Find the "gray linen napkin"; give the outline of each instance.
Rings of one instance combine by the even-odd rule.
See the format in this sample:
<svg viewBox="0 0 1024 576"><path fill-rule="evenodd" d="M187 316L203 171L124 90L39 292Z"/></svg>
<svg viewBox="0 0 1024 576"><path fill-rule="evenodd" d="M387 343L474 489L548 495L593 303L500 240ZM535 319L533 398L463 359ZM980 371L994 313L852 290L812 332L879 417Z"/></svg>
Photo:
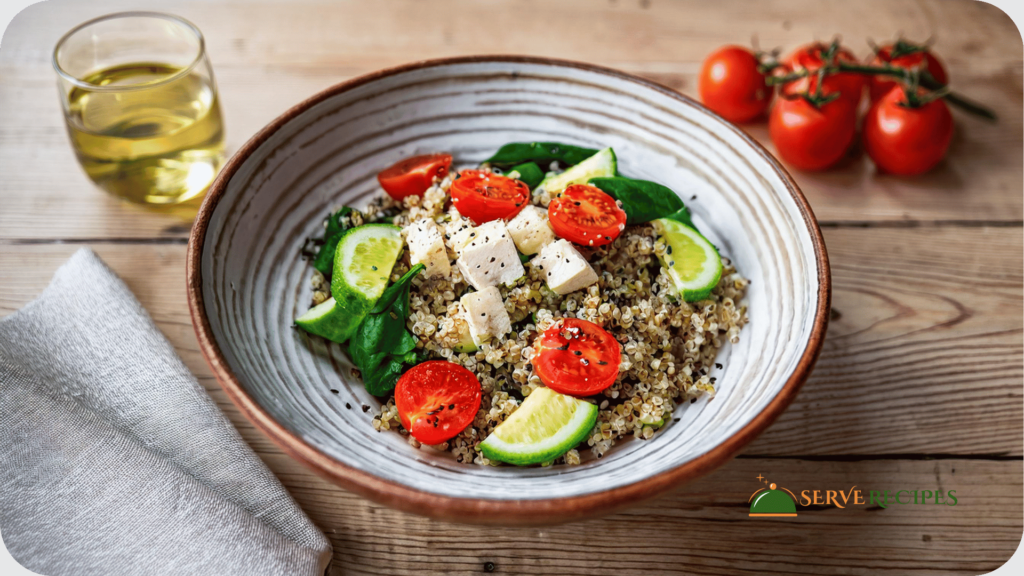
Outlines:
<svg viewBox="0 0 1024 576"><path fill-rule="evenodd" d="M41 296L16 313L0 320L0 532L11 555L27 568L44 575L196 574L201 575L322 575L331 557L331 546L209 398L127 287L90 250L82 249L62 266Z"/></svg>

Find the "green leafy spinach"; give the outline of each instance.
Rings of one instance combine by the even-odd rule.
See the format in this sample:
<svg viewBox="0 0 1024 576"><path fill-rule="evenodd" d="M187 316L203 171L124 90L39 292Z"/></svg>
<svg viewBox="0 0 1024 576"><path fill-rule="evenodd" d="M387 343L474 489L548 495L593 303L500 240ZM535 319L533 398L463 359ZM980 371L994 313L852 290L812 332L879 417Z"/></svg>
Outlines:
<svg viewBox="0 0 1024 576"><path fill-rule="evenodd" d="M376 396L382 396L394 388L406 364L415 364L420 360L416 350L416 338L406 329L406 321L410 313L409 304L411 280L426 267L418 263L396 282L387 288L373 307L357 328L348 345L348 353L361 373L366 390Z"/></svg>
<svg viewBox="0 0 1024 576"><path fill-rule="evenodd" d="M336 248L342 234L350 227L348 216L354 211L346 205L328 217L324 235L324 241L313 261L313 266L327 278L331 276Z"/></svg>
<svg viewBox="0 0 1024 576"><path fill-rule="evenodd" d="M612 177L591 178L588 183L598 188L620 201L627 216L627 224L631 225L644 223L660 218L668 217L681 210L686 210L684 204L677 194L667 187L654 182L618 176Z"/></svg>
<svg viewBox="0 0 1024 576"><path fill-rule="evenodd" d="M518 173L518 179L526 184L532 191L544 178L544 173L536 163L532 162L527 162L513 167L509 170L509 174L514 171Z"/></svg>
<svg viewBox="0 0 1024 576"><path fill-rule="evenodd" d="M528 162L534 162L540 166L544 166L555 160L568 165L574 165L597 153L599 150L552 142L534 142L532 143L510 143L503 146L492 156L485 161L492 165L504 168Z"/></svg>

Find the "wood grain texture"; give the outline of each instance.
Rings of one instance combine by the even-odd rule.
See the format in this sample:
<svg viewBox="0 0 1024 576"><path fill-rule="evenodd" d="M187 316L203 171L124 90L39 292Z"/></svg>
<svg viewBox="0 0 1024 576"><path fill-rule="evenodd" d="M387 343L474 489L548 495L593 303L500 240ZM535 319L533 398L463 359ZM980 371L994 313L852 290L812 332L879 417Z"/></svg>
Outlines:
<svg viewBox="0 0 1024 576"><path fill-rule="evenodd" d="M734 4L624 0L602 3L579 0L546 4L524 0L478 3L464 1L312 2L246 4L227 1L149 2L146 7L174 12L195 21L206 34L221 93L231 151L288 106L331 84L377 69L419 59L477 53L519 53L575 59L624 69L694 95L700 62L713 47L726 42L746 43L756 33L762 46L792 48L809 39L841 34L860 55L869 53L863 38L882 40L901 29L910 38L936 37L936 50L945 57L955 86L996 109L1003 121L992 125L957 113L958 130L949 157L939 169L919 179L902 179L879 175L856 149L841 170L796 176L822 221L913 220L1022 220L1022 76L1021 39L1011 21L996 8L977 2L818 2L828 7L807 11L799 0ZM0 238L119 238L186 237L190 211L168 214L123 204L93 187L75 163L63 126L48 55L61 32L90 17L140 5L119 0L89 3L54 0L27 8L9 27L0 56L0 171L9 176L0 185L6 210L0 211ZM762 142L768 142L763 123L745 127ZM514 27L486 27L473 24L482 21L517 23ZM45 209L58 202L68 208L55 214ZM588 30L589 34L563 34L570 21L571 29Z"/></svg>

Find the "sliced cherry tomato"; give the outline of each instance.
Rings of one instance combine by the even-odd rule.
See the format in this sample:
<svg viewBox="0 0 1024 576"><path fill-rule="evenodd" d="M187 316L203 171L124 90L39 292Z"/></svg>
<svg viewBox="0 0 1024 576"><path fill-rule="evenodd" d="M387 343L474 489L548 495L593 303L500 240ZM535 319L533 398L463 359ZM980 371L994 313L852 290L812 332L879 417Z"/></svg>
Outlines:
<svg viewBox="0 0 1024 576"><path fill-rule="evenodd" d="M866 80L864 76L856 73L847 72L828 75L823 82L823 90L827 92L840 92L840 98L847 101L855 106L859 104L862 97ZM829 50L829 45L818 42L801 47L792 53L782 62L790 71L797 72L804 70L813 73L820 69L824 63L824 54ZM786 95L792 95L803 92L815 92L817 79L813 76L785 84L781 92ZM856 56L850 50L840 47L837 56L837 60L854 64L858 63Z"/></svg>
<svg viewBox="0 0 1024 576"><path fill-rule="evenodd" d="M560 393L577 396L587 396L595 394L611 386L617 378L621 359L620 345L611 334L592 322L573 318L564 318L546 330L535 345L536 353L532 361L534 371L548 387Z"/></svg>
<svg viewBox="0 0 1024 576"><path fill-rule="evenodd" d="M727 120L734 122L746 122L754 119L763 114L770 104L774 92L772 88L765 83L765 74L759 70L760 63L754 53L748 49L738 46L725 46L709 55L704 61L699 78L699 91L703 104Z"/></svg>
<svg viewBox="0 0 1024 576"><path fill-rule="evenodd" d="M448 174L452 161L452 156L448 154L430 154L410 157L396 163L378 174L378 180L383 189L395 200L401 200L407 196L422 195L432 184L435 177L443 178Z"/></svg>
<svg viewBox="0 0 1024 576"><path fill-rule="evenodd" d="M627 215L618 205L613 197L593 186L580 184L569 185L560 195L550 201L548 209L549 220L555 233L560 237L584 246L602 246L610 243L618 237L624 227Z"/></svg>
<svg viewBox="0 0 1024 576"><path fill-rule="evenodd" d="M856 130L856 107L842 98L826 103L819 108L811 104L803 97L779 97L771 112L769 120L769 134L780 157L795 168L809 171L825 169L837 163L845 154L854 138Z"/></svg>
<svg viewBox="0 0 1024 576"><path fill-rule="evenodd" d="M460 214L469 218L477 225L494 220L511 218L518 214L528 202L530 197L529 187L523 182L495 174L476 170L463 170L453 184L450 190L454 205Z"/></svg>
<svg viewBox="0 0 1024 576"><path fill-rule="evenodd" d="M944 158L952 138L954 127L953 119L945 102L941 99L932 100L918 107L909 107L903 87L895 86L887 94L872 105L864 119L863 138L865 151L881 170L898 175L916 175L930 170Z"/></svg>
<svg viewBox="0 0 1024 576"><path fill-rule="evenodd" d="M422 362L407 371L398 380L395 391L396 406L403 426L421 443L431 445L440 444L458 435L474 420L481 404L481 385L476 376L464 367L444 360Z"/></svg>
<svg viewBox="0 0 1024 576"><path fill-rule="evenodd" d="M948 75L941 61L924 46L920 46L901 41L893 45L887 45L879 48L870 65L879 65L888 64L892 66L908 69L927 70L934 79L943 84L948 84ZM870 97L873 102L888 94L897 82L884 76L872 74L869 78Z"/></svg>

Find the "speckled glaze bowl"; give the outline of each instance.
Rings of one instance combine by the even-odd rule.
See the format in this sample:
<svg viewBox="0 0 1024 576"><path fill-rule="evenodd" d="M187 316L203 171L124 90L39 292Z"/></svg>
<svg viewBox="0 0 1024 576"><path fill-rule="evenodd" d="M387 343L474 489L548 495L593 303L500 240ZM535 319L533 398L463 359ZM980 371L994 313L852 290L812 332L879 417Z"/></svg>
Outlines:
<svg viewBox="0 0 1024 576"><path fill-rule="evenodd" d="M288 454L345 488L392 507L440 519L505 525L558 523L607 513L674 488L723 464L761 432L788 406L811 370L821 348L829 311L830 279L825 246L806 199L778 162L746 134L679 93L621 72L565 61L505 56L460 58L416 63L371 74L333 86L290 109L249 140L224 168L204 201L190 240L187 267L189 303L200 346L225 391L242 412ZM719 355L718 396L679 407L672 422L648 441L623 441L605 457L576 465L539 468L483 467L456 463L449 455L411 448L400 434L374 431L370 419L380 402L365 392L340 349L292 328L292 320L309 306L311 267L299 255L305 238L319 235L322 220L333 205L363 206L379 191L375 173L405 156L436 151L452 152L458 166L480 161L506 142L560 141L596 148L614 146L623 173L665 184L684 197L699 227L752 283L747 298L750 320L736 345L727 345Z"/></svg>

